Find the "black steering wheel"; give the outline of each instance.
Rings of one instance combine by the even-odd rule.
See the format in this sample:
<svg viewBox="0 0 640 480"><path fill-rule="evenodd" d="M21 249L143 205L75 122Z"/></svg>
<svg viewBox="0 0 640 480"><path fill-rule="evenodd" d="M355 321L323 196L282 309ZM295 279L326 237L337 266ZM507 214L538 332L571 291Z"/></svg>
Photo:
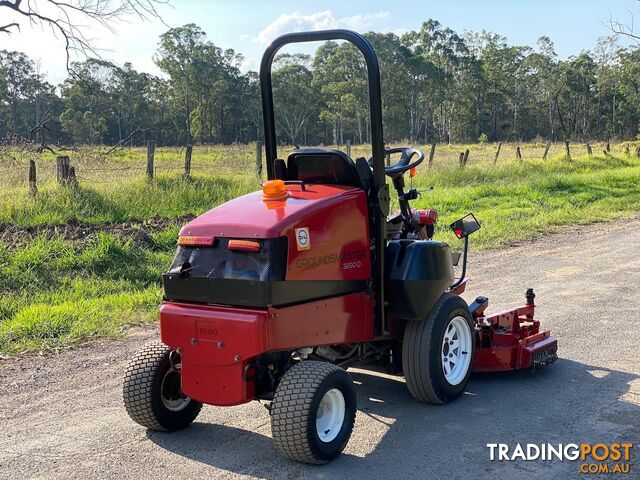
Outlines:
<svg viewBox="0 0 640 480"><path fill-rule="evenodd" d="M412 147L398 147L385 150L385 155L388 155L396 153L401 153L401 158L395 164L385 167L385 174L391 177L395 177L421 164L425 157L425 153L420 150ZM373 156L368 159L369 166L373 169ZM411 161L412 157L417 156L415 160Z"/></svg>

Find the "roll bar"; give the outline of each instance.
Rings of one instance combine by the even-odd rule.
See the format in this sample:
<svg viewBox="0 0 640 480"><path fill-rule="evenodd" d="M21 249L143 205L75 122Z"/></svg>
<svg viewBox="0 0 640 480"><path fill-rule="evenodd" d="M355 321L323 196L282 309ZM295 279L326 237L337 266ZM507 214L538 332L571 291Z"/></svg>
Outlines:
<svg viewBox="0 0 640 480"><path fill-rule="evenodd" d="M384 304L384 251L386 244L386 216L389 210L389 191L386 183L384 159L385 158L383 132L380 75L378 60L374 49L367 39L359 33L341 29L319 31L290 33L278 37L268 46L263 55L260 68L260 81L263 111L267 174L269 179L275 179L274 165L277 155L277 149L271 73L272 63L277 52L286 44L334 40L346 40L355 45L363 55L367 66L370 114L374 184L370 196L370 203L375 205L373 215L374 223L373 228L375 249L373 287L376 295L375 302L376 325L377 335L386 335L386 327Z"/></svg>

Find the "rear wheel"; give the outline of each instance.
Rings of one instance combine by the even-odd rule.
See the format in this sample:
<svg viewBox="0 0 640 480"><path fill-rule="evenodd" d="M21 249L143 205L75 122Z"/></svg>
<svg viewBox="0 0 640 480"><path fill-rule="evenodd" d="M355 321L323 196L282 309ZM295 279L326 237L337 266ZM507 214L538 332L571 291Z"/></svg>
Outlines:
<svg viewBox="0 0 640 480"><path fill-rule="evenodd" d="M331 363L314 361L302 361L290 369L281 380L276 390L271 409L271 424L274 441L283 454L292 459L302 462L316 464L326 463L340 454L346 446L352 432L356 410L356 397L351 379L347 372Z"/></svg>
<svg viewBox="0 0 640 480"><path fill-rule="evenodd" d="M405 377L410 393L419 401L435 404L446 403L460 396L465 388L471 373L472 361L475 348L475 336L472 319L467 304L459 296L446 293L439 300L425 320L407 322L404 335L402 360Z"/></svg>
<svg viewBox="0 0 640 480"><path fill-rule="evenodd" d="M181 382L179 356L168 347L161 343L155 342L141 349L133 358L126 369L123 388L123 398L126 411L135 422L150 429L162 431L172 431L184 428L193 422L202 408L202 404L193 400L182 393L180 388Z"/></svg>

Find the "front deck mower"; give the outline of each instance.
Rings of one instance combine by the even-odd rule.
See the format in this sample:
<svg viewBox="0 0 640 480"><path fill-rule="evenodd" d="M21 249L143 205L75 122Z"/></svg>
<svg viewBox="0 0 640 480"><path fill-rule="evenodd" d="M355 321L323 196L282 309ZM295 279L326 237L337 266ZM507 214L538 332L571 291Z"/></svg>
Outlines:
<svg viewBox="0 0 640 480"><path fill-rule="evenodd" d="M488 299L479 296L470 306L460 296L465 287L469 235L481 227L471 213L450 226L464 244L459 277L454 276L454 264L460 261L447 244L432 239L438 214L433 210L413 211L409 203L419 195L414 188L405 189L404 175L422 163L425 154L416 148L384 149L379 67L375 51L364 37L346 29L282 35L267 48L262 60L260 73L268 180L259 191L236 198L205 213L182 228L174 261L163 277L164 297L160 312L161 341L142 349L130 362L124 378L124 404L132 420L152 430L171 431L186 427L196 418L203 404L226 406L261 400L269 407L273 437L278 448L288 457L306 463L326 463L341 453L350 438L356 413L356 395L347 367L386 363L390 371L404 374L409 391L420 402L443 405L461 395L472 373L541 368L556 360L557 341L534 320L534 292L529 289L523 306L495 314L486 314ZM290 152L286 162L277 156L270 66L277 51L286 44L337 39L351 41L363 53L368 72L372 157L353 160L341 151L305 148ZM400 212L389 215L390 196L387 176L396 191ZM397 163L385 167L386 154L400 154Z"/></svg>

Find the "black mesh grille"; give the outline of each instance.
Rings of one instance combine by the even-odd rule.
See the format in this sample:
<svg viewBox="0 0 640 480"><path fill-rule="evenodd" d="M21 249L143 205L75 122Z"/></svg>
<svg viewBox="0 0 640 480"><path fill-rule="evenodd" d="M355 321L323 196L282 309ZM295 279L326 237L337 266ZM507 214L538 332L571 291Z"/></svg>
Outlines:
<svg viewBox="0 0 640 480"><path fill-rule="evenodd" d="M259 281L284 280L286 267L287 253L287 240L285 236L280 238L259 240L248 239L261 242L261 248L259 252L244 252L227 250L229 239L223 238L216 239L213 247L178 247L173 263L167 273L181 275L186 278L234 279L241 280L255 280Z"/></svg>

